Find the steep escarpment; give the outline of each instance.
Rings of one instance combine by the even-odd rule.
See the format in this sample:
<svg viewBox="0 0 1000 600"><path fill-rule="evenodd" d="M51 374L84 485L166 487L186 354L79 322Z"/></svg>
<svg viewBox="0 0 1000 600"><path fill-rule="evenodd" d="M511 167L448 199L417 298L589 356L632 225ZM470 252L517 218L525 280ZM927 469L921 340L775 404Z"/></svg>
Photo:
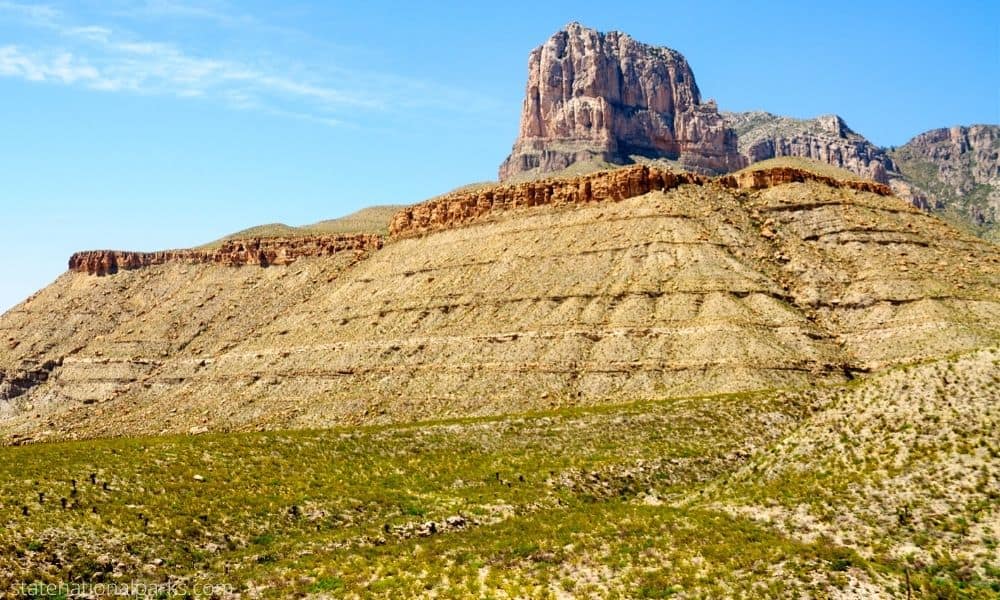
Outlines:
<svg viewBox="0 0 1000 600"><path fill-rule="evenodd" d="M851 171L864 178L887 184L891 174L896 170L892 160L885 150L875 145L849 128L838 115L827 115L811 119L797 119L755 111L742 113L725 113L726 122L734 129L738 142L739 152L750 164L778 157L795 157L811 159Z"/></svg>
<svg viewBox="0 0 1000 600"><path fill-rule="evenodd" d="M869 181L844 180L822 175L806 169L784 167L763 169L746 169L735 174L714 179L693 173L668 171L644 165L634 166L594 173L574 178L557 178L481 187L450 193L430 201L401 209L390 222L389 231L393 238L407 237L460 226L500 215L508 211L541 206L567 206L603 202L615 202L656 191L665 192L683 185L717 185L725 188L756 190L783 184L815 181L834 188L856 189L882 195L891 195L889 186Z"/></svg>
<svg viewBox="0 0 1000 600"><path fill-rule="evenodd" d="M530 53L528 79L518 135L511 153L498 169L501 182L528 181L550 175L574 176L636 162L664 168L681 165L684 170L707 174L729 173L763 161L785 158L815 160L894 188L897 195L981 237L997 240L1000 209L1000 127L991 124L933 130L920 135L898 149L881 148L850 128L841 117L831 114L809 119L792 118L764 112L720 113L713 101L702 103L692 69L681 54L668 48L647 46L620 32L600 33L573 22Z"/></svg>
<svg viewBox="0 0 1000 600"><path fill-rule="evenodd" d="M52 369L0 405L0 429L9 439L333 425L495 414L557 406L835 382L871 370L986 345L1000 338L1000 255L994 246L964 235L867 182L832 182L787 171L748 172L713 181L701 176L680 177L671 188L662 173L638 165L601 178L538 182L533 203L521 205L509 186L492 192L500 201L478 210L490 189L468 190L408 209L395 220L395 239L377 251L303 257L288 265L235 269L219 263L167 262L99 278L72 271L0 319L0 372L31 373L47 363Z"/></svg>
<svg viewBox="0 0 1000 600"><path fill-rule="evenodd" d="M632 154L680 161L686 169L707 172L725 172L745 166L736 150L736 141L713 102L703 103L692 71L684 57L676 51L645 45L620 32L601 33L573 22L529 54L528 79L519 132L511 154L500 167L500 180L507 180L526 173L559 171L574 163L595 160L625 165Z"/></svg>
<svg viewBox="0 0 1000 600"><path fill-rule="evenodd" d="M575 178L560 178L481 187L469 190L460 190L429 201L402 209L390 220L389 231L393 238L406 237L459 226L513 210L533 207L575 205L597 202L614 202L645 194L655 190L669 190L684 184L704 185L710 180L706 176L683 172L677 173L639 165L594 173Z"/></svg>
<svg viewBox="0 0 1000 600"><path fill-rule="evenodd" d="M303 257L324 257L346 252L362 253L379 249L383 241L381 236L373 234L348 234L343 235L279 238L226 239L212 249L190 249L147 252L104 250L78 252L69 257L68 266L70 271L99 275L115 274L120 270L128 270L174 262L192 264L219 264L229 266L255 265L265 267L271 265L288 265Z"/></svg>
<svg viewBox="0 0 1000 600"><path fill-rule="evenodd" d="M931 130L917 136L891 153L903 178L894 182L897 192L917 205L932 211L989 239L1000 240L1000 125L973 125L968 127L956 127Z"/></svg>

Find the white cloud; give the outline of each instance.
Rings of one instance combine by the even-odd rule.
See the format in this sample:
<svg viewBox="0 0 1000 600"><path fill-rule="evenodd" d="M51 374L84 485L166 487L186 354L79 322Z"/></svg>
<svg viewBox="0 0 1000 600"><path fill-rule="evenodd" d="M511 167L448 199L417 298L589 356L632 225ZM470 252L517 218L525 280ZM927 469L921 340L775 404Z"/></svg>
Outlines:
<svg viewBox="0 0 1000 600"><path fill-rule="evenodd" d="M59 18L61 14L58 10L46 5L16 3L5 0L0 0L0 10L27 19L40 23L53 21Z"/></svg>
<svg viewBox="0 0 1000 600"><path fill-rule="evenodd" d="M127 92L212 100L238 110L251 110L333 126L343 125L345 112L349 118L354 111L408 110L420 106L467 113L491 102L479 96L403 77L342 69L323 64L323 69L307 69L292 60L282 69L264 68L244 60L199 56L170 43L143 39L112 24L83 24L55 8L0 0L0 20L5 15L24 25L51 32L48 47L31 40L30 46L12 44L0 48L0 76L17 77L30 81L74 85L105 92ZM154 0L132 7L136 12L231 22L239 17L229 17L218 5L207 7L174 0ZM287 75L302 72L313 74L309 77Z"/></svg>
<svg viewBox="0 0 1000 600"><path fill-rule="evenodd" d="M21 77L30 81L43 82L57 82L65 84L72 84L78 82L97 82L101 80L101 76L96 68L67 52L63 52L47 57L28 55L22 52L15 46L2 46L0 50L0 75Z"/></svg>

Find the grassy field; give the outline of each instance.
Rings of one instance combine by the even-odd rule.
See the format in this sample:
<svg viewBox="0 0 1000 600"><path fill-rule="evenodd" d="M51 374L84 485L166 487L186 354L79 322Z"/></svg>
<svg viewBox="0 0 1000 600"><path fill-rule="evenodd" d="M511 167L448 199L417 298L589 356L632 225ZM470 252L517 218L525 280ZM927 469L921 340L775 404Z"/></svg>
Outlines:
<svg viewBox="0 0 1000 600"><path fill-rule="evenodd" d="M995 433L1000 357L989 350L838 387L721 396L390 427L121 439L0 448L0 589L17 598L20 584L88 582L226 586L243 597L643 597L906 597L907 586L915 597L991 598L1000 593L997 529L1000 450ZM894 497L897 485L909 495Z"/></svg>

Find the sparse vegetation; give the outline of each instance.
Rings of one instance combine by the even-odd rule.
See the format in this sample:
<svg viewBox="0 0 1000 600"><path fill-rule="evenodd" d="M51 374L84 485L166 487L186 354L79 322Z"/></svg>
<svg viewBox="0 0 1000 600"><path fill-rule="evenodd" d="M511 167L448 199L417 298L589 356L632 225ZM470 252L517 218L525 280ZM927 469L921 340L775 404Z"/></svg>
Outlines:
<svg viewBox="0 0 1000 600"><path fill-rule="evenodd" d="M259 225L236 232L204 245L202 249L216 247L226 240L237 239L281 237L301 237L306 236L357 233L387 234L388 224L394 214L400 209L403 205L379 205L365 208L340 218L321 221L312 224L300 226L291 226L281 223Z"/></svg>
<svg viewBox="0 0 1000 600"><path fill-rule="evenodd" d="M904 595L907 580L916 595L985 598L997 594L1000 448L993 430L998 418L994 350L906 368L847 385L788 392L761 392L387 427L104 440L0 449L0 508L8 525L0 534L0 571L4 587L33 582L129 580L222 583L269 598L296 595L487 597L780 597L792 595ZM68 508L36 499L70 494L76 479L79 491ZM946 393L936 391L940 379L947 378Z"/></svg>

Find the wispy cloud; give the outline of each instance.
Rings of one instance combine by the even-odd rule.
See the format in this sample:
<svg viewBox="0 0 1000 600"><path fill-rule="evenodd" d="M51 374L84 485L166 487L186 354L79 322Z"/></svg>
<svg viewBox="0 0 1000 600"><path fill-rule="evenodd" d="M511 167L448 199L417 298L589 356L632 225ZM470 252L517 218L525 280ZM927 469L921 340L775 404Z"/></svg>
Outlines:
<svg viewBox="0 0 1000 600"><path fill-rule="evenodd" d="M250 18L243 15L233 15L223 4L207 2L195 3L178 0L145 0L114 8L114 14L136 17L155 18L167 17L210 20L221 24L230 25L249 22Z"/></svg>
<svg viewBox="0 0 1000 600"><path fill-rule="evenodd" d="M469 93L399 76L346 69L324 69L325 77L288 76L308 70L290 60L284 69L264 68L250 60L205 56L188 51L173 43L145 39L110 23L84 23L52 6L27 4L0 0L0 17L52 33L46 46L34 42L0 46L0 76L21 78L28 81L72 85L105 92L123 92L209 99L239 110L250 110L334 126L342 125L359 111L403 110L420 106L449 111L470 112L490 101ZM221 22L237 19L219 9L170 0L155 0L136 5L135 10Z"/></svg>
<svg viewBox="0 0 1000 600"><path fill-rule="evenodd" d="M79 82L96 82L100 80L100 75L95 68L66 52L59 53L53 56L42 58L24 54L15 46L0 47L0 75L20 77L35 82L53 81L65 84L71 84Z"/></svg>

